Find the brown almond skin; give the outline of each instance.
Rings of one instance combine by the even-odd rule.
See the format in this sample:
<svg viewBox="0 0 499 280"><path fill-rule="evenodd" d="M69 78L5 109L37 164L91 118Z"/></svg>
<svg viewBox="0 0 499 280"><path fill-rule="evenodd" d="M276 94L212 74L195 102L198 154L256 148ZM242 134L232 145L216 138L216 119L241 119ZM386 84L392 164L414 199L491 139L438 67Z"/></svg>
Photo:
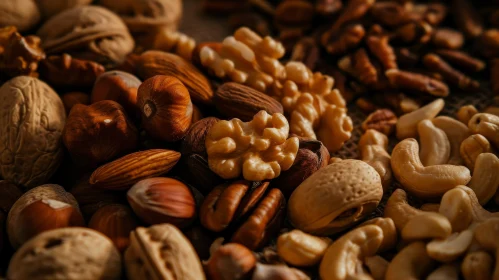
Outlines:
<svg viewBox="0 0 499 280"><path fill-rule="evenodd" d="M130 116L135 116L137 112L137 90L142 82L134 75L121 71L113 71L106 72L99 76L96 81L92 90L91 97L91 103L95 103L104 100L113 100L120 104Z"/></svg>
<svg viewBox="0 0 499 280"><path fill-rule="evenodd" d="M198 154L206 158L207 154L205 144L205 139L208 132L214 124L220 120L214 117L208 117L203 119L202 119L192 125L187 132L183 140L180 152L184 155Z"/></svg>
<svg viewBox="0 0 499 280"><path fill-rule="evenodd" d="M180 80L185 85L189 91L192 101L197 104L209 105L212 104L214 94L209 81L195 66L177 55L159 51L147 51L141 55L137 63L137 72L140 78L145 80L156 75L168 75L173 76Z"/></svg>
<svg viewBox="0 0 499 280"><path fill-rule="evenodd" d="M171 150L161 149L151 149L130 154L102 166L95 170L92 174L89 180L90 184L101 188L113 190L127 190L134 184L143 179L158 176L167 173L177 163L180 158L180 153Z"/></svg>
<svg viewBox="0 0 499 280"><path fill-rule="evenodd" d="M264 110L271 115L275 113L283 113L283 107L277 100L259 91L244 85L232 82L228 82L219 87L215 94L213 101L217 109L220 113L228 118L238 118L246 122L251 121L254 115L260 111Z"/></svg>
<svg viewBox="0 0 499 280"><path fill-rule="evenodd" d="M128 191L127 196L130 205L139 218L146 223L151 225L163 223L169 223L181 228L188 226L196 216L196 204L193 196L190 190L186 185L179 181L174 179L163 177L157 177L155 178L149 178L138 182Z"/></svg>
<svg viewBox="0 0 499 280"><path fill-rule="evenodd" d="M138 90L137 105L141 113L143 128L152 136L158 139L171 142L177 141L184 137L192 122L193 107L188 90L180 80L172 76L157 75L148 79L141 84Z"/></svg>

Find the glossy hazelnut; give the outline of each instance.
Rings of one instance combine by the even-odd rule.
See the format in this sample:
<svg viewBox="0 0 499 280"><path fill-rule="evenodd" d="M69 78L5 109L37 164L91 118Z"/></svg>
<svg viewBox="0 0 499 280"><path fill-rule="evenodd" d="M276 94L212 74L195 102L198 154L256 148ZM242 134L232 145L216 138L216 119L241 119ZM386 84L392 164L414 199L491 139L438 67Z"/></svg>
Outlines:
<svg viewBox="0 0 499 280"><path fill-rule="evenodd" d="M232 280L249 279L256 264L256 258L250 250L244 246L236 243L230 243L221 246L212 254L210 258L205 264L205 270L209 279L216 280Z"/></svg>
<svg viewBox="0 0 499 280"><path fill-rule="evenodd" d="M194 198L190 190L186 185L179 181L174 179L163 177L156 177L142 180L137 183L128 191L127 196L129 202L135 214L147 224L152 224L169 223L181 228L190 224L196 216L196 206Z"/></svg>
<svg viewBox="0 0 499 280"><path fill-rule="evenodd" d="M172 142L182 139L191 125L193 112L193 106L190 97L189 92L182 82L176 78L169 76L158 75L144 81L139 88L137 105L141 113L143 126L146 131L152 136L159 139Z"/></svg>
<svg viewBox="0 0 499 280"><path fill-rule="evenodd" d="M129 237L131 232L138 226L138 221L130 208L126 205L114 204L103 206L103 207L96 211L90 220L88 226L90 228L98 231L110 238L119 251L123 253L130 243Z"/></svg>
<svg viewBox="0 0 499 280"><path fill-rule="evenodd" d="M120 104L130 116L134 116L137 111L137 90L141 83L139 79L133 75L122 71L115 71L117 70L104 73L98 77L94 85L91 95L91 103L95 103L104 100L113 100Z"/></svg>
<svg viewBox="0 0 499 280"><path fill-rule="evenodd" d="M130 122L121 105L113 101L105 100L93 104L89 106L78 104L73 107L67 119L62 135L63 141L71 156L76 164L86 166L95 166L100 163L108 161L124 153L132 151L138 146L138 132L134 125Z"/></svg>
<svg viewBox="0 0 499 280"><path fill-rule="evenodd" d="M86 226L74 197L58 185L47 184L31 189L17 200L12 207L7 218L7 230L9 239L13 247L17 248L32 237L42 232L58 228L78 226Z"/></svg>
<svg viewBox="0 0 499 280"><path fill-rule="evenodd" d="M86 105L90 104L90 96L82 92L70 92L65 94L61 96L65 109L66 113L69 114L72 108L77 104L81 104Z"/></svg>

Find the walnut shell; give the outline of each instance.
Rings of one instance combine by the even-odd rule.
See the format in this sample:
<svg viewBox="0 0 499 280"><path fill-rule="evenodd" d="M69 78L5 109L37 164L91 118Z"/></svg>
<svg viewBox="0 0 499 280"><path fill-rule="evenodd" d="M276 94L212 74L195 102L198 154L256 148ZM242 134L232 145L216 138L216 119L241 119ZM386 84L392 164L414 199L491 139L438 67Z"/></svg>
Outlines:
<svg viewBox="0 0 499 280"><path fill-rule="evenodd" d="M320 235L329 235L347 229L375 210L383 195L383 190L380 177L374 168L360 160L342 160L342 161L328 165L310 176L293 192L289 200L288 211L290 222L297 228L309 233Z"/></svg>
<svg viewBox="0 0 499 280"><path fill-rule="evenodd" d="M11 26L15 26L21 32L27 31L33 27L39 22L41 17L40 12L34 0L2 0L0 3L0 27Z"/></svg>
<svg viewBox="0 0 499 280"><path fill-rule="evenodd" d="M19 76L5 83L0 89L0 173L3 178L17 185L31 188L45 183L55 172L61 162L63 155L61 137L66 118L64 106L58 95L47 84L33 77Z"/></svg>
<svg viewBox="0 0 499 280"><path fill-rule="evenodd" d="M82 6L90 4L93 0L49 0L51 1L43 0L37 0L38 6L42 15L45 19L49 18L65 10L78 6Z"/></svg>
<svg viewBox="0 0 499 280"><path fill-rule="evenodd" d="M37 34L42 40L43 44L42 46L48 54L56 54L65 52L76 58L92 60L105 65L116 64L124 61L127 54L128 54L134 49L134 42L126 26L119 17L105 8L94 6L79 6L64 11L51 18L38 30Z"/></svg>
<svg viewBox="0 0 499 280"><path fill-rule="evenodd" d="M97 231L85 228L74 227L57 229L45 232L38 235L23 245L14 255L10 263L7 273L9 279L29 279L33 280L42 279L64 280L79 279L121 279L121 271L122 267L120 254L113 244L110 239Z"/></svg>

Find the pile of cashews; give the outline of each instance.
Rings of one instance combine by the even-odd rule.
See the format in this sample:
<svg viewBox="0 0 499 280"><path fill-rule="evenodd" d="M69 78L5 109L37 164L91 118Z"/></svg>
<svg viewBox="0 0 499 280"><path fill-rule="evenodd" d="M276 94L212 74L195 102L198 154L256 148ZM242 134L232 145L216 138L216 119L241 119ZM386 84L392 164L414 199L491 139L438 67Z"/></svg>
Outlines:
<svg viewBox="0 0 499 280"><path fill-rule="evenodd" d="M382 133L371 129L366 130L359 142L360 159L372 166L380 176L384 191L388 191L393 181L397 181L400 187L392 192L384 208L383 217L371 219L341 235L335 240L313 236L297 229L281 235L277 242L277 252L284 261L295 266L304 267L319 265L319 274L321 280L373 279L378 280L427 279L431 280L472 279L499 279L499 212L493 214L482 207L489 202L499 204L499 161L496 152L499 147L499 116L492 113L479 113L473 105L462 106L455 118L447 116L438 116L445 105L443 99L437 99L427 105L400 117L396 125L396 135L399 141L390 155L388 151L388 137ZM408 194L427 203L418 208L411 206L408 201ZM330 164L342 160L337 158L331 158Z"/></svg>

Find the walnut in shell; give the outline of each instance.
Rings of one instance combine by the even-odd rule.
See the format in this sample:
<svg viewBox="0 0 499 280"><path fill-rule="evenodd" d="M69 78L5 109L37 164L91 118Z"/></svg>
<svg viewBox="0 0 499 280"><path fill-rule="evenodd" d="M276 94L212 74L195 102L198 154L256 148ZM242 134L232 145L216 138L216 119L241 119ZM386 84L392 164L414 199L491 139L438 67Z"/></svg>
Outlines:
<svg viewBox="0 0 499 280"><path fill-rule="evenodd" d="M60 163L63 155L61 137L66 117L64 106L56 92L46 84L36 78L25 76L19 76L5 83L0 89L0 173L3 178L20 186L31 188L43 184L53 175Z"/></svg>
<svg viewBox="0 0 499 280"><path fill-rule="evenodd" d="M118 16L105 8L94 6L80 6L64 11L51 18L38 30L37 34L42 40L43 44L42 46L48 54L54 54L67 53L76 58L92 60L105 65L110 65L117 64L124 61L127 54L128 54L134 49L134 42L126 26Z"/></svg>
<svg viewBox="0 0 499 280"><path fill-rule="evenodd" d="M0 3L0 27L14 26L21 32L27 31L33 27L39 22L41 17L40 12L34 0L2 0Z"/></svg>
<svg viewBox="0 0 499 280"><path fill-rule="evenodd" d="M14 255L9 265L7 276L10 279L28 279L32 280L45 279L59 280L86 279L121 279L121 257L118 251L114 246L111 240L97 231L85 228L75 227L51 230L40 234L35 237L23 245Z"/></svg>
<svg viewBox="0 0 499 280"><path fill-rule="evenodd" d="M48 0L50 1L44 0L36 0L39 8L42 15L45 19L49 18L63 11L77 6L81 6L90 4L94 0Z"/></svg>
<svg viewBox="0 0 499 280"><path fill-rule="evenodd" d="M125 253L124 257L128 279L132 280L147 279L161 279L204 280L205 278L201 263L193 247L188 240L175 226L168 224L160 224L146 228L140 227L133 231L130 236L131 240L130 246Z"/></svg>

